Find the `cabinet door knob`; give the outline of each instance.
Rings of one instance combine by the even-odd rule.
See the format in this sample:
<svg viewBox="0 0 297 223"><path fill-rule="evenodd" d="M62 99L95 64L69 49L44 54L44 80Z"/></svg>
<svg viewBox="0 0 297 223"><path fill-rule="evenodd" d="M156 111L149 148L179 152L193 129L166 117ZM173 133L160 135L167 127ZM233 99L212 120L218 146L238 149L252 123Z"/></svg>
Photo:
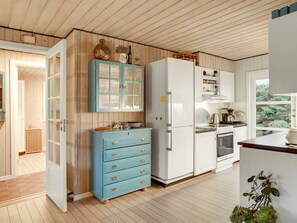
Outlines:
<svg viewBox="0 0 297 223"><path fill-rule="evenodd" d="M142 169L141 168L140 173L144 173L145 171L145 169Z"/></svg>
<svg viewBox="0 0 297 223"><path fill-rule="evenodd" d="M112 180L116 180L117 178L117 176L115 176L111 177Z"/></svg>
<svg viewBox="0 0 297 223"><path fill-rule="evenodd" d="M112 165L112 169L117 168L117 165Z"/></svg>
<svg viewBox="0 0 297 223"><path fill-rule="evenodd" d="M143 142L144 140L145 142L145 137L143 137L139 139Z"/></svg>
<svg viewBox="0 0 297 223"><path fill-rule="evenodd" d="M145 152L146 151L144 147L143 149L142 147L141 152Z"/></svg>
<svg viewBox="0 0 297 223"><path fill-rule="evenodd" d="M145 159L141 159L140 162L143 163L145 162Z"/></svg>
<svg viewBox="0 0 297 223"><path fill-rule="evenodd" d="M115 191L119 188L113 188L110 190Z"/></svg>
<svg viewBox="0 0 297 223"><path fill-rule="evenodd" d="M117 153L113 153L112 156L117 156L118 154Z"/></svg>
<svg viewBox="0 0 297 223"><path fill-rule="evenodd" d="M143 184L145 183L145 180L141 180L140 183Z"/></svg>
<svg viewBox="0 0 297 223"><path fill-rule="evenodd" d="M112 145L118 145L118 141L112 141Z"/></svg>

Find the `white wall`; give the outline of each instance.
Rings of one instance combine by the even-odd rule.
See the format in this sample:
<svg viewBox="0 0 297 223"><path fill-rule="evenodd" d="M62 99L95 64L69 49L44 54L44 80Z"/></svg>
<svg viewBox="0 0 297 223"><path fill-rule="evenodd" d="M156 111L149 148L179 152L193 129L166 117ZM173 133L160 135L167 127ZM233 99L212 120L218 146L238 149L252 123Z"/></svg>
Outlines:
<svg viewBox="0 0 297 223"><path fill-rule="evenodd" d="M251 71L266 69L268 69L269 65L268 60L268 55L262 55L264 56L260 56L242 60L236 61L235 84L235 99L236 103L230 105L236 110L241 110L245 112L246 114L246 72ZM246 120L246 115L244 118L245 122Z"/></svg>

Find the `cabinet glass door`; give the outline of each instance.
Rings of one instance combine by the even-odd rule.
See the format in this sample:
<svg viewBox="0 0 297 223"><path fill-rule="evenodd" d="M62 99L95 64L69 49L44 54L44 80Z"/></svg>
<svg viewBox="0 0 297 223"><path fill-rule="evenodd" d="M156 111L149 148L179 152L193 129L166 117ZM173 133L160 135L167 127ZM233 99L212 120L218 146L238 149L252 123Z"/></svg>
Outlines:
<svg viewBox="0 0 297 223"><path fill-rule="evenodd" d="M98 68L98 101L98 109L101 110L108 110L119 109L120 107L120 65L111 63L104 63L100 62Z"/></svg>
<svg viewBox="0 0 297 223"><path fill-rule="evenodd" d="M124 92L123 93L123 110L142 110L143 108L143 72L142 67L138 67L126 65L124 68L123 83Z"/></svg>
<svg viewBox="0 0 297 223"><path fill-rule="evenodd" d="M5 119L5 77L4 72L1 72L0 70L0 121L4 121Z"/></svg>

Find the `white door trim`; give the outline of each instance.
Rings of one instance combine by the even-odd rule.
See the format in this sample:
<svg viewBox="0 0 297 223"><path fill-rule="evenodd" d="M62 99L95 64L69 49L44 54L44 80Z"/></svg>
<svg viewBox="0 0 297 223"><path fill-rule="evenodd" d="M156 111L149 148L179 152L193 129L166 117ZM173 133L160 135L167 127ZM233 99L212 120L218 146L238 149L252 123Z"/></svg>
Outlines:
<svg viewBox="0 0 297 223"><path fill-rule="evenodd" d="M49 48L47 47L38 46L26 44L13 42L0 40L0 49L11 50L23 52L39 54L43 54L43 55L47 52Z"/></svg>
<svg viewBox="0 0 297 223"><path fill-rule="evenodd" d="M17 175L17 165L18 151L16 147L16 138L18 134L18 124L16 115L18 114L18 66L22 66L36 68L45 68L45 61L44 63L40 62L29 62L17 60L10 60L10 110L11 108L10 114L6 115L10 115L11 127L11 162L12 174L12 178L15 178Z"/></svg>

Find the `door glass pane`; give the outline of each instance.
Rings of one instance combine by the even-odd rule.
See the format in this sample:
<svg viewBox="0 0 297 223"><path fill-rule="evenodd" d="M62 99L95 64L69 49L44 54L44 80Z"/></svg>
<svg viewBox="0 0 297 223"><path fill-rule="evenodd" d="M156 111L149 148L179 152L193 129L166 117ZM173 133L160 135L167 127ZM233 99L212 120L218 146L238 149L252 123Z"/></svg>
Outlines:
<svg viewBox="0 0 297 223"><path fill-rule="evenodd" d="M133 83L131 82L125 82L125 89L124 87L125 91L124 89L125 94L133 94Z"/></svg>
<svg viewBox="0 0 297 223"><path fill-rule="evenodd" d="M110 93L113 93L118 94L119 92L119 88L120 90L119 85L119 80L110 80Z"/></svg>
<svg viewBox="0 0 297 223"><path fill-rule="evenodd" d="M124 79L127 80L132 80L133 78L133 68L129 67L125 67L124 72Z"/></svg>
<svg viewBox="0 0 297 223"><path fill-rule="evenodd" d="M108 64L100 63L99 66L99 75L100 77L109 78L109 66Z"/></svg>
<svg viewBox="0 0 297 223"><path fill-rule="evenodd" d="M60 53L59 53L55 55L54 59L55 65L54 66L55 70L55 74L56 74L60 73L60 66L61 68L60 61L61 63L60 57Z"/></svg>
<svg viewBox="0 0 297 223"><path fill-rule="evenodd" d="M56 164L60 166L60 146L59 145L55 145L55 150L54 159L55 157L54 161Z"/></svg>
<svg viewBox="0 0 297 223"><path fill-rule="evenodd" d="M256 137L259 137L263 136L268 135L279 132L279 131L265 130L256 130Z"/></svg>
<svg viewBox="0 0 297 223"><path fill-rule="evenodd" d="M135 68L135 73L134 80L137 81L142 81L142 69L138 68Z"/></svg>
<svg viewBox="0 0 297 223"><path fill-rule="evenodd" d="M112 65L110 66L111 72L110 77L112 78L119 79L119 77L120 69L118 65Z"/></svg>
<svg viewBox="0 0 297 223"><path fill-rule="evenodd" d="M259 127L283 128L290 128L291 126L291 104L277 104L273 105L256 105L256 126Z"/></svg>
<svg viewBox="0 0 297 223"><path fill-rule="evenodd" d="M141 96L134 96L134 108L137 109L141 109L142 105L142 100Z"/></svg>
<svg viewBox="0 0 297 223"><path fill-rule="evenodd" d="M48 69L47 67L48 71L48 76L50 76L54 75L54 57L50 57L52 58L49 58L48 63Z"/></svg>
<svg viewBox="0 0 297 223"><path fill-rule="evenodd" d="M124 108L127 109L132 109L133 107L133 96L125 96L124 99Z"/></svg>
<svg viewBox="0 0 297 223"><path fill-rule="evenodd" d="M49 139L56 142L60 142L60 126L61 128L60 122L49 121Z"/></svg>
<svg viewBox="0 0 297 223"><path fill-rule="evenodd" d="M99 79L99 93L109 93L109 79Z"/></svg>
<svg viewBox="0 0 297 223"><path fill-rule="evenodd" d="M49 84L48 93L49 97L55 97L60 96L60 79L59 77L55 77L55 78L49 80Z"/></svg>
<svg viewBox="0 0 297 223"><path fill-rule="evenodd" d="M49 160L53 162L54 162L54 154L55 144L54 144L50 142L49 143Z"/></svg>
<svg viewBox="0 0 297 223"><path fill-rule="evenodd" d="M142 91L141 86L143 85L140 83L136 83L135 81L134 86L134 94L140 95Z"/></svg>
<svg viewBox="0 0 297 223"><path fill-rule="evenodd" d="M110 98L111 102L110 100L110 108L114 109L118 109L120 104L119 95L111 95Z"/></svg>
<svg viewBox="0 0 297 223"><path fill-rule="evenodd" d="M54 105L53 100L49 100L48 103L48 117L49 119L53 119L54 117L54 112L53 103Z"/></svg>
<svg viewBox="0 0 297 223"><path fill-rule="evenodd" d="M98 105L99 105L99 109L108 109L109 107L109 95L107 94L103 95L99 95L99 99L97 100L99 100Z"/></svg>

